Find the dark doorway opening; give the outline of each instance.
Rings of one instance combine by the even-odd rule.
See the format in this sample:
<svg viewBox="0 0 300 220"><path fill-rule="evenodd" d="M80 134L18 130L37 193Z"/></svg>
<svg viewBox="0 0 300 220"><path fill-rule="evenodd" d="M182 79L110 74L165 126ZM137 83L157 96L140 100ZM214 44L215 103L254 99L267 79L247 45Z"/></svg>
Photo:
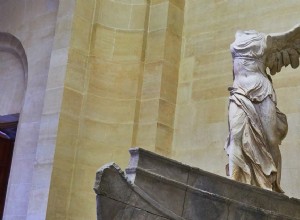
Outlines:
<svg viewBox="0 0 300 220"><path fill-rule="evenodd" d="M15 115L0 116L0 219L2 219L3 215L4 208L7 188L9 176L11 165L14 145L17 128L17 127L19 116L18 114L13 114Z"/></svg>

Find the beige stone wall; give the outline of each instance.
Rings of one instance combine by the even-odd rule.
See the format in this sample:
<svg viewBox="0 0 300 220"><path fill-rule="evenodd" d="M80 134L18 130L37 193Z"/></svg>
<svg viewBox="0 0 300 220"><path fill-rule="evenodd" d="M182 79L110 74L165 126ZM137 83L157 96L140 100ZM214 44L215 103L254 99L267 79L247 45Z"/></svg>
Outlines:
<svg viewBox="0 0 300 220"><path fill-rule="evenodd" d="M135 121L136 125L133 137L133 146L143 146L167 156L172 156L172 145L174 133L174 123L178 81L179 67L179 63L181 52L182 32L183 24L183 6L180 1L150 1L149 5L149 9L148 23L147 27L148 31L145 39L146 49L144 63L144 69L140 86L141 89L138 98Z"/></svg>
<svg viewBox="0 0 300 220"><path fill-rule="evenodd" d="M224 176L227 157L223 149L227 133L227 87L232 84L231 57L228 49L237 29L255 29L266 32L286 30L293 22L282 21L281 26L271 28L270 22L277 17L271 10L268 15L267 3L263 3L261 12L255 8L255 3L247 6L241 2L213 2L190 0L186 1L176 0L130 0L126 1L96 0L85 1L77 0L70 26L70 42L61 52L67 61L62 67L53 65L53 81L60 71L65 72L65 78L61 79L62 86L52 97L62 97L62 103L55 105L59 120L56 129L55 153L47 215L47 219L95 219L95 197L91 189L94 180L95 170L107 162L114 161L125 168L129 160L128 148L132 146L140 146L186 163ZM298 183L283 180L283 185L290 189ZM262 16L270 21L260 23L258 17ZM288 191L289 195L297 195L297 189ZM291 148L295 151L295 145L290 144L286 149ZM284 164L284 170L292 170ZM251 20L253 16L258 20Z"/></svg>
<svg viewBox="0 0 300 220"><path fill-rule="evenodd" d="M113 161L125 168L129 160L128 149L132 146L139 146L224 176L227 157L223 149L227 134L227 87L232 84L231 61L229 45L234 39L235 31L239 29L253 29L264 32L284 31L298 23L300 3L293 1L221 1L193 0L65 0L61 1L45 0L38 1L28 0L12 0L0 2L0 26L2 31L11 33L20 39L25 49L28 59L28 82L17 137L6 209L6 218L20 216L29 218L66 219L95 219L95 196L92 188L96 169L108 162ZM300 79L298 71L287 68L274 77L274 85L278 95L279 108L288 115L290 130L282 148L283 160L283 171L282 184L288 195L300 197L299 185L298 138L300 114L298 98Z"/></svg>
<svg viewBox="0 0 300 220"><path fill-rule="evenodd" d="M299 22L300 15L298 11L300 3L293 1L253 1L249 2L241 1L222 1L188 0L185 7L184 38L179 80L176 114L176 125L173 149L175 158L181 161L214 173L225 175L224 167L227 162L227 157L223 149L227 135L227 104L228 96L227 87L232 85L231 55L228 47L234 40L236 30L254 29L265 33L286 31ZM287 195L300 198L299 181L300 162L296 159L300 152L298 137L300 115L298 97L300 89L300 79L299 70L294 70L289 67L273 77L275 89L278 95L278 107L287 114L289 125L289 132L282 144L283 171L282 186Z"/></svg>
<svg viewBox="0 0 300 220"><path fill-rule="evenodd" d="M96 169L108 162L114 161L124 167L128 164L128 148L137 145L167 155L171 155L176 100L183 19L183 8L181 4L174 3L167 1L120 1L104 0L92 1L76 0L72 23L70 25L71 39L68 46L61 52L67 56L67 64L57 69L51 61L47 92L44 109L45 121L47 121L47 108L55 114L48 116L59 123L48 134L49 141L55 147L55 151L47 215L47 219L95 219L95 195L92 189ZM51 83L56 77L59 71L65 71L65 77L60 81L62 86L56 89L57 85ZM50 86L56 86L54 91Z"/></svg>
<svg viewBox="0 0 300 220"><path fill-rule="evenodd" d="M76 87L77 84L83 86L79 80L82 73L78 74L78 67L84 70L85 66L86 54L79 49L73 46L74 39L72 33L79 30L73 24L76 19L75 12L75 0L65 0L60 2L57 14L57 20L55 28L55 33L51 57L43 109L39 140L38 144L44 148L37 152L37 172L32 185L42 185L42 191L39 195L39 205L35 205L37 201L36 197L31 197L31 202L39 211L37 218L46 219L66 219L65 213L67 209L72 181L75 148L78 136L78 130L79 116L75 113L79 111L81 104L77 97L79 96ZM75 110L73 103L76 103L77 110ZM74 77L71 81L70 76ZM67 101L63 102L64 97ZM39 178L43 175L43 179Z"/></svg>

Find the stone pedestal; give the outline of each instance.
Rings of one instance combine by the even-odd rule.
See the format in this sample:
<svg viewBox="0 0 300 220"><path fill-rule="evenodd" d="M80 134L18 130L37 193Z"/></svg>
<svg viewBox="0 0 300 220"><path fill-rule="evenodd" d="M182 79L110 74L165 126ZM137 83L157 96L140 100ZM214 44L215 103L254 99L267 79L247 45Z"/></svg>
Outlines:
<svg viewBox="0 0 300 220"><path fill-rule="evenodd" d="M175 161L138 148L130 149L131 157L130 163L124 174L115 163L108 164L97 171L95 185L94 189L97 195L97 208L98 220L126 219L130 220L155 219L178 219L195 220L202 219L206 220L233 219L256 219L300 219L300 201L296 199L288 197L282 194L272 192L248 185L239 183L217 175L195 168L180 163Z"/></svg>

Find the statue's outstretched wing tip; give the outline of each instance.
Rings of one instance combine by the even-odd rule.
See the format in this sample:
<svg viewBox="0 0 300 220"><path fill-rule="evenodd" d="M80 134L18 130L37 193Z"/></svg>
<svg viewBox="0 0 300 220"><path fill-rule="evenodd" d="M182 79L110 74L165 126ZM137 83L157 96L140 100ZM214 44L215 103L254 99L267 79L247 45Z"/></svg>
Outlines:
<svg viewBox="0 0 300 220"><path fill-rule="evenodd" d="M281 71L281 67L291 65L291 67L295 69L299 66L300 44L300 24L296 24L292 29L288 31L283 33L269 34L270 39L272 43L268 45L268 52L266 61L266 65L270 70L270 74L274 75L275 74Z"/></svg>

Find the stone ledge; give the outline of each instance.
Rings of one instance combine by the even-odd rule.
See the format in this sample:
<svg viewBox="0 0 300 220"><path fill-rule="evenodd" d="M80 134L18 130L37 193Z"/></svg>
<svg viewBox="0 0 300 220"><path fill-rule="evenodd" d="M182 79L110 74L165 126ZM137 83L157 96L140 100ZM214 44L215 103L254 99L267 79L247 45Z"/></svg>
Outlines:
<svg viewBox="0 0 300 220"><path fill-rule="evenodd" d="M132 183L116 164L108 164L98 171L95 186L95 191L97 195L97 206L98 220L119 219L125 220L156 219L192 220L201 219L259 219L278 219L287 220L298 219L279 214L274 212L255 207L232 200L212 193L197 189L176 181L168 179L160 175L148 172L145 170L137 168L136 173L138 179L139 177L140 186Z"/></svg>
<svg viewBox="0 0 300 220"><path fill-rule="evenodd" d="M300 218L300 200L294 198L290 198L282 194L265 190L257 187L237 182L221 176L207 172L198 168L191 167L176 161L156 154L140 148L133 148L128 151L130 151L131 157L128 170L126 169L127 176L139 186L138 180L135 180L135 169L140 168L152 173L157 174L193 187L205 191L247 204L251 206L257 206L264 209L280 213L284 215Z"/></svg>
<svg viewBox="0 0 300 220"><path fill-rule="evenodd" d="M131 149L132 157L129 166L125 173L114 163L109 164L97 171L96 180L94 189L97 195L97 206L98 220L115 219L129 220L152 219L173 219L177 220L218 219L260 219L264 220L275 219L299 219L295 211L299 207L299 200L294 199L290 199L286 196L243 184L194 168L185 165L141 149ZM200 180L201 184L194 184L198 181L190 181L194 179ZM262 204L261 198L265 202L270 204ZM176 176L171 174L178 174L182 176ZM242 194L237 196L237 193ZM236 193L232 195L229 193Z"/></svg>

